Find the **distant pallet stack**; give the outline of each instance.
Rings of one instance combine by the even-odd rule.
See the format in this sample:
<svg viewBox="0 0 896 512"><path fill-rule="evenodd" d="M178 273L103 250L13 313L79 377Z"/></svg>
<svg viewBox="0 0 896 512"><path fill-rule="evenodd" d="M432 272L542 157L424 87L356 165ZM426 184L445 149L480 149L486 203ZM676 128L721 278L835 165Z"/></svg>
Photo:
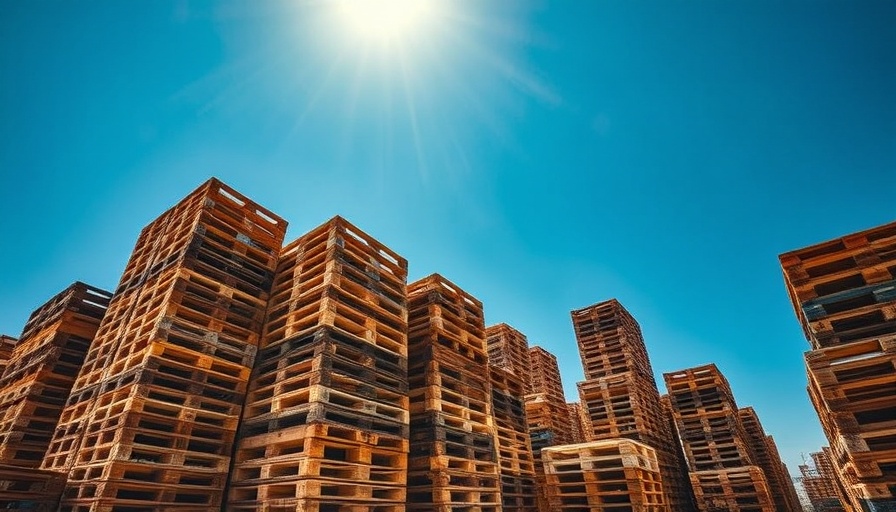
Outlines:
<svg viewBox="0 0 896 512"><path fill-rule="evenodd" d="M655 450L646 445L625 438L545 448L542 452L547 484L546 491L551 511L556 512L665 512L668 508L664 501L664 493Z"/></svg>
<svg viewBox="0 0 896 512"><path fill-rule="evenodd" d="M571 424L571 444L580 444L590 440L585 437L584 418L584 410L580 402L567 402L567 409Z"/></svg>
<svg viewBox="0 0 896 512"><path fill-rule="evenodd" d="M411 402L411 445L408 466L408 491L407 510L447 512L474 509L483 512L501 511L500 480L497 458L494 422L491 410L491 385L489 379L482 303L437 273L408 286L409 391Z"/></svg>
<svg viewBox="0 0 896 512"><path fill-rule="evenodd" d="M571 426L559 369L556 357L542 347L534 346L529 349L530 369L525 405L527 419L536 468L536 480L538 493L539 509L543 512L550 510L545 491L546 483L541 460L541 450L547 447L568 444L572 441Z"/></svg>
<svg viewBox="0 0 896 512"><path fill-rule="evenodd" d="M239 433L229 488L227 511L304 511L401 512L405 511L409 422L407 367L407 261L344 219L336 217L282 248L276 272L258 360L252 375L244 414Z"/></svg>
<svg viewBox="0 0 896 512"><path fill-rule="evenodd" d="M831 451L829 447L824 447L823 451L810 454L814 465L805 464L798 466L802 477L802 485L815 512L842 512L846 510L853 510L844 492L838 488L840 485L831 460Z"/></svg>
<svg viewBox="0 0 896 512"><path fill-rule="evenodd" d="M757 512L772 512L776 510L762 470L756 466L743 466L723 470L690 472L690 477L698 507L702 511Z"/></svg>
<svg viewBox="0 0 896 512"><path fill-rule="evenodd" d="M738 410L738 414L751 447L751 451L754 456L754 464L760 467L766 477L770 492L775 503L776 511L781 512L797 512L800 508L798 499L792 486L791 480L783 463L780 459L777 448L772 438L766 434L753 407L745 407Z"/></svg>
<svg viewBox="0 0 896 512"><path fill-rule="evenodd" d="M794 309L812 349L806 355L810 395L835 454L843 455L836 460L837 472L854 508L870 510L896 508L896 427L893 420L896 415L896 276L896 222L888 224L780 255L785 281Z"/></svg>
<svg viewBox="0 0 896 512"><path fill-rule="evenodd" d="M528 341L523 333L504 323L487 327L486 335L489 363L489 371L492 388L492 408L496 426L502 491L502 503L504 512L534 512L538 511L536 476L536 462L531 441L525 403L526 383L529 379L530 365Z"/></svg>
<svg viewBox="0 0 896 512"><path fill-rule="evenodd" d="M528 342L526 336L519 331L505 323L501 323L487 327L486 334L489 364L506 370L520 377L524 382L528 382L531 371L531 365Z"/></svg>
<svg viewBox="0 0 896 512"><path fill-rule="evenodd" d="M0 335L0 376L2 376L4 372L9 359L11 357L14 347L18 340L16 338L6 335Z"/></svg>
<svg viewBox="0 0 896 512"><path fill-rule="evenodd" d="M212 178L143 230L70 396L43 466L70 474L60 510L78 512L135 509L207 510L221 506L235 435L260 334L270 285L287 223L217 180Z"/></svg>
<svg viewBox="0 0 896 512"><path fill-rule="evenodd" d="M721 510L747 510L759 512L776 512L765 474L755 463L756 458L747 434L738 414L738 408L728 382L715 366L712 364L664 374L676 424L690 471L690 477L698 509L702 512Z"/></svg>
<svg viewBox="0 0 896 512"><path fill-rule="evenodd" d="M640 327L631 314L615 298L573 311L571 315L586 379L577 385L585 416L586 437L595 440L604 440L626 438L646 444L655 450L665 491L664 503L674 511L688 511L694 509L690 486L681 469L684 464L674 434L664 411Z"/></svg>
<svg viewBox="0 0 896 512"><path fill-rule="evenodd" d="M111 294L77 281L32 313L14 349L0 383L0 463L35 468L40 466L48 448L62 411L92 341L108 305Z"/></svg>
<svg viewBox="0 0 896 512"><path fill-rule="evenodd" d="M491 385L491 404L497 438L497 445L501 490L502 512L537 512L535 463L530 440L523 399L525 387L522 378L501 367L489 366L489 373Z"/></svg>

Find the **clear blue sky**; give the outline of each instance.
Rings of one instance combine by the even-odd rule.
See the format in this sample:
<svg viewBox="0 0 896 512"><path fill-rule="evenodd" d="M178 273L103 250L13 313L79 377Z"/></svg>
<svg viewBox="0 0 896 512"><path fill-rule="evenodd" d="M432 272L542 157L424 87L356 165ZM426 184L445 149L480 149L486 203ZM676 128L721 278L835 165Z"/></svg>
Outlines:
<svg viewBox="0 0 896 512"><path fill-rule="evenodd" d="M142 227L213 174L290 221L289 239L340 213L409 259L412 280L438 271L484 301L488 323L507 322L558 356L569 401L577 398L574 384L583 378L568 311L616 296L641 323L656 374L715 361L730 380L740 405L753 405L795 474L800 452L816 451L825 441L805 392L802 352L808 348L784 291L777 254L896 219L896 3L885 1L604 1L560 2L455 0L418 32L387 47L358 39L324 0L209 2L117 1L8 2L0 12L0 239L0 332L17 335L31 310L75 279L113 290Z"/></svg>

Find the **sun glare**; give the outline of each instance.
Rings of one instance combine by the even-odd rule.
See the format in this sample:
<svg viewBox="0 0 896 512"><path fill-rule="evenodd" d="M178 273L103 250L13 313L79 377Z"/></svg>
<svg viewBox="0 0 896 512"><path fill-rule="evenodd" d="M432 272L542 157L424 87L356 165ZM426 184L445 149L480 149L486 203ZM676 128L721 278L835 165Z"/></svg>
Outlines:
<svg viewBox="0 0 896 512"><path fill-rule="evenodd" d="M433 0L340 0L340 9L352 33L367 42L387 43L406 38L414 32L425 30L425 26L434 13Z"/></svg>

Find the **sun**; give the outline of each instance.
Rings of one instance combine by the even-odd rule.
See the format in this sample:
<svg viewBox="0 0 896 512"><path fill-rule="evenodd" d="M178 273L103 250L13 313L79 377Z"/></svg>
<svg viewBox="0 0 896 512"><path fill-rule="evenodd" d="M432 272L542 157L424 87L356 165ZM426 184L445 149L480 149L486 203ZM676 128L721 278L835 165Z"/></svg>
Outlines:
<svg viewBox="0 0 896 512"><path fill-rule="evenodd" d="M387 44L405 40L415 33L424 32L435 13L435 0L339 0L339 9L350 32L364 43L372 43Z"/></svg>

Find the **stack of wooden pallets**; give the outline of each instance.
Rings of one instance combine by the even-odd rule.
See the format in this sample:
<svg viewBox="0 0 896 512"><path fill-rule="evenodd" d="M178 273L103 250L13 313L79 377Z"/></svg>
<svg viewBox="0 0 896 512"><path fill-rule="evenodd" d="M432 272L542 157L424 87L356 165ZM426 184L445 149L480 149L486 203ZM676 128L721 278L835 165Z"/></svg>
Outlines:
<svg viewBox="0 0 896 512"><path fill-rule="evenodd" d="M812 350L806 354L810 396L838 461L836 470L854 509L883 509L896 506L896 428L894 424L896 396L896 222L783 254L780 258L789 295Z"/></svg>
<svg viewBox="0 0 896 512"><path fill-rule="evenodd" d="M489 364L507 370L527 382L531 371L531 365L528 342L526 336L519 331L505 323L501 323L487 327L486 336Z"/></svg>
<svg viewBox="0 0 896 512"><path fill-rule="evenodd" d="M0 509L55 509L63 489L65 478L64 473L39 470L64 406L81 365L109 302L110 293L81 283L74 283L35 311L26 324L19 342L15 344L0 382Z"/></svg>
<svg viewBox="0 0 896 512"><path fill-rule="evenodd" d="M832 452L829 447L824 447L822 452L811 453L814 464L814 468L804 463L799 468L802 478L802 485L811 504L816 512L842 512L846 510L853 510L849 500L839 483L838 478L830 457Z"/></svg>
<svg viewBox="0 0 896 512"><path fill-rule="evenodd" d="M590 512L598 510L608 512L663 512L667 511L656 452L647 445L626 439L615 439L546 448L542 450L547 486L546 492L548 497L550 510L558 512Z"/></svg>
<svg viewBox="0 0 896 512"><path fill-rule="evenodd" d="M800 504L791 480L786 468L781 460L774 440L766 434L753 407L745 407L738 410L739 418L743 426L754 457L754 463L761 468L767 480L768 486L778 512L789 511L797 512L800 508Z"/></svg>
<svg viewBox="0 0 896 512"><path fill-rule="evenodd" d="M501 489L501 499L503 512L537 512L535 466L523 400L525 386L522 379L518 376L501 367L489 366L488 372L491 384L491 403L495 426Z"/></svg>
<svg viewBox="0 0 896 512"><path fill-rule="evenodd" d="M62 503L62 511L101 511L131 507L149 509L207 510L221 506L235 435L259 338L270 285L287 223L213 178L144 229L77 379L43 465L70 473Z"/></svg>
<svg viewBox="0 0 896 512"><path fill-rule="evenodd" d="M631 314L615 298L573 311L571 315L586 379L577 384L585 418L585 437L594 440L627 438L646 444L655 450L665 492L665 503L674 511L685 511L693 508L690 486L681 469L684 465L673 430L664 411L640 327Z"/></svg>
<svg viewBox="0 0 896 512"><path fill-rule="evenodd" d="M501 511L501 503L495 432L491 408L492 391L488 373L484 320L481 302L441 276L434 274L408 286L408 302L409 384L411 404L411 446L408 467L408 510L447 511L458 510Z"/></svg>
<svg viewBox="0 0 896 512"><path fill-rule="evenodd" d="M394 512L405 510L409 424L407 362L406 260L340 217L334 218L283 248L276 271L261 346L251 381L236 449L227 510Z"/></svg>
<svg viewBox="0 0 896 512"><path fill-rule="evenodd" d="M568 414L571 422L571 444L579 444L590 440L585 437L585 429L583 425L585 424L584 415L584 410L582 407L580 402L568 402L567 405Z"/></svg>
<svg viewBox="0 0 896 512"><path fill-rule="evenodd" d="M111 293L78 282L73 284L32 313L14 350L0 382L0 463L36 468L40 466L49 445L63 408L108 304Z"/></svg>
<svg viewBox="0 0 896 512"><path fill-rule="evenodd" d="M534 453L530 436L525 396L531 369L528 342L526 336L511 326L502 323L486 327L486 339L489 362L489 373L492 386L492 407L496 427L502 491L502 504L505 511L534 512L538 510L536 472L544 474Z"/></svg>
<svg viewBox="0 0 896 512"><path fill-rule="evenodd" d="M772 500L766 477L761 468L755 465L756 456L753 452L751 444L738 414L738 409L728 382L713 364L664 374L678 432L680 436L690 471L690 478L698 508L702 512L717 510L753 510L759 512L775 512L775 506Z"/></svg>
<svg viewBox="0 0 896 512"><path fill-rule="evenodd" d="M525 407L536 470L536 484L539 509L543 512L549 511L544 470L541 458L541 450L547 447L568 444L572 441L571 426L556 356L539 346L534 346L529 349L529 357L531 366L525 399Z"/></svg>
<svg viewBox="0 0 896 512"><path fill-rule="evenodd" d="M66 478L64 473L41 470L33 468L24 468L0 463L0 510L27 510L35 512L56 512L58 505L59 497L63 491Z"/></svg>
<svg viewBox="0 0 896 512"><path fill-rule="evenodd" d="M14 347L18 340L16 338L6 335L0 334L0 376L2 376L7 365L8 361L12 354Z"/></svg>

